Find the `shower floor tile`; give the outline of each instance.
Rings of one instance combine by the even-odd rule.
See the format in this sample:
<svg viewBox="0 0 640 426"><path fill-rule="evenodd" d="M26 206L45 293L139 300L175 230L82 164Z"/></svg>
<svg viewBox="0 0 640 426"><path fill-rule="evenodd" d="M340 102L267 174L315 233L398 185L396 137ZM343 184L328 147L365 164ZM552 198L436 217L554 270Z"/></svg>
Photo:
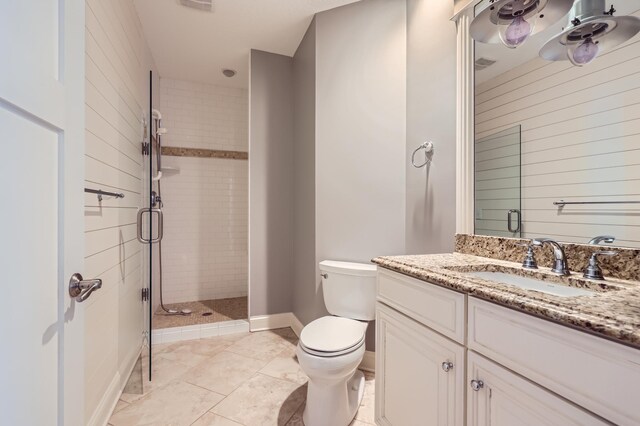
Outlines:
<svg viewBox="0 0 640 426"><path fill-rule="evenodd" d="M248 319L247 296L244 297L230 298L169 304L165 304L166 309L174 309L179 311L183 309L188 309L192 311L191 315L167 315L159 306L153 316L153 329L160 329L212 323L234 320Z"/></svg>

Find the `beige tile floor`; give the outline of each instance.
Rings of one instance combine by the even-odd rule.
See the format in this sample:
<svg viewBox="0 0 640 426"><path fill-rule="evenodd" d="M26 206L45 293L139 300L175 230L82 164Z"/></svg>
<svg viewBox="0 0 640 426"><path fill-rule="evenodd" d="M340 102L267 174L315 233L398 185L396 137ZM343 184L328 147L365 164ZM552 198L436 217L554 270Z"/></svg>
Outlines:
<svg viewBox="0 0 640 426"><path fill-rule="evenodd" d="M153 346L153 382L146 381L148 359L143 358L134 371L109 421L111 426L151 425L218 426L303 426L302 417L305 403L307 378L300 368L295 357L297 338L290 328L254 333L245 333ZM365 372L366 383L364 398L352 426L365 426L374 424L374 374Z"/></svg>

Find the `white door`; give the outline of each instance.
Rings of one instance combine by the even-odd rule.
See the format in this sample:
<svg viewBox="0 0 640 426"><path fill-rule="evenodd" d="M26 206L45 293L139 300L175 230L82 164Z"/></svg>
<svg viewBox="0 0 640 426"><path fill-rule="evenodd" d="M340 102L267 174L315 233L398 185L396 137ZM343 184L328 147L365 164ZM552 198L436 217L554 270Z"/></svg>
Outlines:
<svg viewBox="0 0 640 426"><path fill-rule="evenodd" d="M427 425L450 426L462 426L464 419L464 348L456 343L415 322L407 317L378 302L376 322L376 399L375 404L377 424L381 426L422 426Z"/></svg>
<svg viewBox="0 0 640 426"><path fill-rule="evenodd" d="M561 426L586 426L595 425L602 426L608 424L578 407L469 350L468 357L468 378L469 382L467 415L468 419L468 426L526 426L554 425Z"/></svg>
<svg viewBox="0 0 640 426"><path fill-rule="evenodd" d="M0 177L0 273L2 277L0 315L0 424L20 426L83 425L83 309L68 294L68 282L73 273L83 271L84 89L84 0L51 0L45 1L1 0L0 5L0 139L1 152Z"/></svg>

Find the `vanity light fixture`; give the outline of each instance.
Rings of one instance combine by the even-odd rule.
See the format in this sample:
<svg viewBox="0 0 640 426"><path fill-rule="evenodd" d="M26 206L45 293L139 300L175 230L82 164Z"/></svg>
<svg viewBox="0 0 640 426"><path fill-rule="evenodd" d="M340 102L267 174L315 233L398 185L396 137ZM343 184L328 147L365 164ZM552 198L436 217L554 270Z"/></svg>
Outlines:
<svg viewBox="0 0 640 426"><path fill-rule="evenodd" d="M473 20L470 27L470 33L473 39L480 42L492 44L502 43L509 48L515 48L523 44L531 35L541 31L559 21L570 11L574 0L489 0L488 4Z"/></svg>
<svg viewBox="0 0 640 426"><path fill-rule="evenodd" d="M640 30L640 18L632 16L614 16L616 9L612 6L607 10L605 0L577 0L569 15L569 22L562 32L549 40L540 51L540 57L551 61L570 60L575 66L583 66L592 62L600 54L634 37Z"/></svg>

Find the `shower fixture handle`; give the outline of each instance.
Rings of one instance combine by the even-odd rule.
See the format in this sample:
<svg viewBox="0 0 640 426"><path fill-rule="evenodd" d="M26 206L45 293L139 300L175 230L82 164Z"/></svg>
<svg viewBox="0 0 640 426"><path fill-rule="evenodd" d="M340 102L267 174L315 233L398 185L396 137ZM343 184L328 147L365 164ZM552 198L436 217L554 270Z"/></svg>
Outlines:
<svg viewBox="0 0 640 426"><path fill-rule="evenodd" d="M100 289L102 286L102 279L96 279L84 280L81 274L75 272L72 276L69 282L69 293L71 297L75 298L76 301L80 303L84 301L89 298L94 291Z"/></svg>
<svg viewBox="0 0 640 426"><path fill-rule="evenodd" d="M142 208L138 210L137 219L137 236L138 240L142 243L158 243L162 240L163 236L163 213L161 208ZM149 238L144 238L143 233L143 217L145 213L149 213L150 220L155 212L158 218L158 230L157 237L153 238L152 234Z"/></svg>

